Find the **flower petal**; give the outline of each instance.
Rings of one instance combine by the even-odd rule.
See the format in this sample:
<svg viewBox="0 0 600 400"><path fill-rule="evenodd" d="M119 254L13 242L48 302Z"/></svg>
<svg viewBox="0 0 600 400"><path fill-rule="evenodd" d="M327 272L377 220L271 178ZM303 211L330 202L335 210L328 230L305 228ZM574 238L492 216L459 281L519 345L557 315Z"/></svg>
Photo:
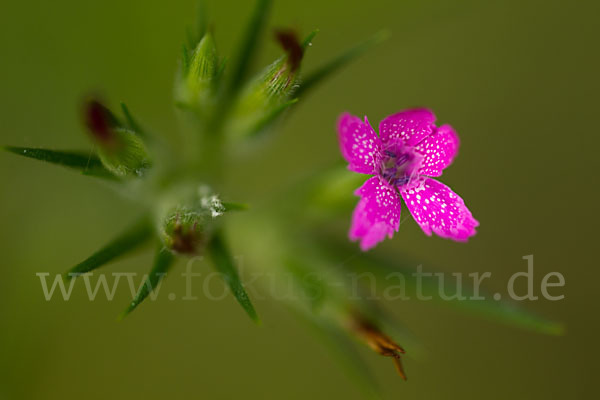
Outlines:
<svg viewBox="0 0 600 400"><path fill-rule="evenodd" d="M408 187L400 187L400 192L411 214L426 234L430 236L432 232L442 237L460 241L465 241L476 233L475 229L479 224L465 205L463 200L448 187L434 179L426 178L420 178L415 184Z"/></svg>
<svg viewBox="0 0 600 400"><path fill-rule="evenodd" d="M436 118L432 111L428 109L421 108L421 109L406 110L389 116L382 120L379 126L379 131L382 142L386 143L392 139L401 138L405 145L409 146L413 146L417 144L425 138L433 133L435 127L434 123Z"/></svg>
<svg viewBox="0 0 600 400"><path fill-rule="evenodd" d="M422 164L418 171L419 175L434 176L440 176L446 167L451 164L458 151L459 144L459 140L458 136L454 130L450 125L443 125L437 129L435 133L423 140L415 146L415 151L423 156Z"/></svg>
<svg viewBox="0 0 600 400"><path fill-rule="evenodd" d="M348 169L359 173L372 174L375 172L376 158L381 147L381 141L369 124L366 118L364 122L357 117L345 112L338 120L338 137L341 151L343 156L349 163Z"/></svg>
<svg viewBox="0 0 600 400"><path fill-rule="evenodd" d="M399 228L401 207L400 197L396 191L383 182L377 177L371 177L354 193L362 198L353 212L352 224L349 235L351 241L360 240L360 246L363 251L368 250L387 237L391 239L393 232L397 232Z"/></svg>

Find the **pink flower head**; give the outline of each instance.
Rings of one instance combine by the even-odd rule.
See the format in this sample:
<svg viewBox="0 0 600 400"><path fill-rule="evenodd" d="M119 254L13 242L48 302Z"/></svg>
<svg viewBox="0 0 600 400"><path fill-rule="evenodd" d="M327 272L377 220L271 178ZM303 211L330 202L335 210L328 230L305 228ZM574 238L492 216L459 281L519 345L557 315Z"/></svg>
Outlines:
<svg viewBox="0 0 600 400"><path fill-rule="evenodd" d="M366 251L398 230L400 225L401 197L415 220L429 237L433 233L442 237L464 242L476 233L475 229L479 224L465 205L463 200L448 187L431 177L441 176L443 169L450 165L457 153L459 145L458 136L450 125L435 126L435 114L427 109L414 109L400 112L387 117L379 124L379 137L367 121L346 113L341 116L338 122L338 134L342 155L348 161L350 170L360 173L373 175L355 193L360 199L354 211L349 235L351 240L360 240L361 250Z"/></svg>

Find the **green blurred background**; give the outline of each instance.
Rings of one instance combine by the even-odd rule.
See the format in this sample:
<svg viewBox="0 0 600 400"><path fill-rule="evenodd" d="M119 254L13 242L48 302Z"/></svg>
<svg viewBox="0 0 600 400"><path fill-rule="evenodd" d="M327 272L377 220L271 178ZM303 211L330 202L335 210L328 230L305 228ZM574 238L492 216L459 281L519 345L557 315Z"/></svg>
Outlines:
<svg viewBox="0 0 600 400"><path fill-rule="evenodd" d="M341 110L368 116L373 125L387 115L409 106L424 105L434 109L440 122L453 124L461 136L461 154L442 179L465 199L481 225L478 235L466 245L424 236L412 220L402 225L400 233L377 250L397 253L450 272L492 271L489 291L503 291L509 275L525 269L524 255L534 254L537 288L545 272L558 271L566 277L565 300L524 302L521 306L566 324L564 337L546 336L487 321L424 302L398 302L390 306L427 349L427 358L407 359L408 383L397 378L390 361L363 350L388 398L429 399L588 398L597 387L592 381L598 371L591 346L598 327L598 301L593 296L600 276L590 250L596 241L597 169L598 51L598 2L534 1L321 1L275 2L269 28L292 26L302 32L321 28L303 66L305 72L348 46L385 27L393 36L308 96L264 151L240 160L230 189L232 198L255 202L303 171L339 160L334 125ZM93 180L71 172L5 153L0 155L0 266L0 399L194 398L335 398L360 399L362 395L332 359L324 346L280 306L269 301L255 301L264 325L255 327L231 297L223 301L170 301L164 296L143 306L123 322L114 321L129 299L127 291L120 290L114 301L88 301L81 289L68 301L45 301L35 272L62 273L126 226L135 214L135 207ZM1 82L0 130L1 144L56 148L91 148L80 123L78 107L85 93L100 93L114 105L122 99L153 130L171 135L178 125L172 104L172 82L186 28L194 22L195 1L59 1L3 2L0 15ZM229 54L234 48L254 2L224 0L208 2L221 54ZM151 250L112 264L106 271L146 271L151 261ZM262 64L270 62L279 50L269 42L259 58ZM181 278L164 282L164 292L182 290Z"/></svg>

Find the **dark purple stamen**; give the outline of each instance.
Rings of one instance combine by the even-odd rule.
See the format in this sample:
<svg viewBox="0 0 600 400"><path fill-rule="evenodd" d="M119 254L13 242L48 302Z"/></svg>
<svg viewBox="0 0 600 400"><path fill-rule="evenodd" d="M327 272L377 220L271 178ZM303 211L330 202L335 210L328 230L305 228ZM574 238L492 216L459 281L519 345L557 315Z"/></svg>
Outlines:
<svg viewBox="0 0 600 400"><path fill-rule="evenodd" d="M394 182L395 186L401 186L407 184L410 180L410 176L404 176L400 178L399 178Z"/></svg>
<svg viewBox="0 0 600 400"><path fill-rule="evenodd" d="M403 154L397 159L396 164L396 166L399 167L407 162L409 158L408 154Z"/></svg>
<svg viewBox="0 0 600 400"><path fill-rule="evenodd" d="M399 154L387 149L383 151L383 155L380 171L380 176L391 185L396 186L406 185L411 179L411 162L412 158L409 153L401 153Z"/></svg>

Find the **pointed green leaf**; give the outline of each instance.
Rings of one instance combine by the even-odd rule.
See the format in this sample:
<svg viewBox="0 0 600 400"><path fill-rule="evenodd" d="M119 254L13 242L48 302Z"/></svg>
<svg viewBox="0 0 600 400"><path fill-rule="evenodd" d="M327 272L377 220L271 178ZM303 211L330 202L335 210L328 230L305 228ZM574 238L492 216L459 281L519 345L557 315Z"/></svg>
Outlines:
<svg viewBox="0 0 600 400"><path fill-rule="evenodd" d="M222 80L226 67L227 67L228 59L224 57L220 62L219 66L215 74L214 81L215 79L215 85L219 85Z"/></svg>
<svg viewBox="0 0 600 400"><path fill-rule="evenodd" d="M233 211L243 211L248 210L249 206L247 204L231 202L222 202L223 207L224 207L226 212Z"/></svg>
<svg viewBox="0 0 600 400"><path fill-rule="evenodd" d="M356 197L353 193L356 188L362 186L366 179L364 175L354 173L348 169L344 163L335 166L326 170L306 184L310 185L308 191L308 202L310 206L321 212L328 217L335 214L339 215L343 212L346 216L348 211L353 209L356 204Z"/></svg>
<svg viewBox="0 0 600 400"><path fill-rule="evenodd" d="M128 108L124 102L120 103L123 114L124 114L127 125L126 127L130 129L139 135L143 137L145 137L145 133L144 131L134 118L130 112Z"/></svg>
<svg viewBox="0 0 600 400"><path fill-rule="evenodd" d="M65 274L67 279L88 272L92 271L121 256L137 248L149 240L152 236L153 232L152 227L147 218L143 218L122 234L86 259L72 268Z"/></svg>
<svg viewBox="0 0 600 400"><path fill-rule="evenodd" d="M231 80L228 89L229 94L233 93L241 87L246 76L257 46L260 33L265 24L269 8L271 4L271 0L257 0L256 6L252 17L246 30L241 44L235 62L232 66L232 71Z"/></svg>
<svg viewBox="0 0 600 400"><path fill-rule="evenodd" d="M315 29L303 40L302 45L303 50L304 50L312 44L312 41L316 35L319 31L319 29Z"/></svg>
<svg viewBox="0 0 600 400"><path fill-rule="evenodd" d="M181 75L183 76L187 75L187 74L189 70L189 66L190 60L189 51L185 43L182 47L182 63L181 68L182 66L182 71Z"/></svg>
<svg viewBox="0 0 600 400"><path fill-rule="evenodd" d="M443 304L488 320L519 327L536 332L554 335L563 335L564 327L561 323L547 319L528 310L515 302L501 301L494 300L492 295L481 290L479 296L485 300L470 300L473 295L468 289L467 283L461 285L461 294L468 298L464 300L443 300L440 296L440 290L439 277L435 275L420 276L420 282L417 282L414 269L407 266L420 265L420 263L403 260L396 256L392 259L378 256L374 253L361 253L343 266L358 273L372 273L385 284L390 284L389 277L400 273L404 279L407 297L414 298L418 286L423 296L430 296L438 304ZM339 257L346 258L348 253L357 252L349 246L342 244L335 240L327 240L327 247L323 250L328 250ZM449 275L450 279L444 279L443 288L446 293L458 293L455 277Z"/></svg>
<svg viewBox="0 0 600 400"><path fill-rule="evenodd" d="M381 391L372 373L365 362L361 357L349 336L348 333L335 326L331 325L328 321L323 321L312 316L299 312L295 309L291 309L297 317L299 317L325 345L348 376L358 387L366 395L374 399L381 399Z"/></svg>
<svg viewBox="0 0 600 400"><path fill-rule="evenodd" d="M190 48L194 48L197 42L197 40L196 36L193 31L188 25L185 29L186 42L187 44Z"/></svg>
<svg viewBox="0 0 600 400"><path fill-rule="evenodd" d="M238 92L242 88L258 43L259 36L262 29L265 24L269 8L271 4L271 0L257 0L253 15L245 32L237 54L230 65L231 73L228 80L224 81L224 87L223 94L210 120L208 130L216 134L222 131L226 118L225 118L233 104Z"/></svg>
<svg viewBox="0 0 600 400"><path fill-rule="evenodd" d="M106 169L107 168L101 167L103 168L88 168L80 172L85 176L90 176L98 178L100 178L117 182L121 181L119 177L116 176Z"/></svg>
<svg viewBox="0 0 600 400"><path fill-rule="evenodd" d="M249 315L252 320L259 323L259 319L253 306L242 284L236 269L233 258L224 243L220 233L216 233L208 245L208 253L215 267L222 275L226 283L239 303Z"/></svg>
<svg viewBox="0 0 600 400"><path fill-rule="evenodd" d="M335 58L307 76L304 79L296 93L298 97L305 92L311 89L338 70L356 58L375 45L378 44L387 38L388 34L385 32L380 32L372 37L358 44L339 55Z"/></svg>
<svg viewBox="0 0 600 400"><path fill-rule="evenodd" d="M295 283L303 292L305 301L298 302L298 304L306 303L311 311L315 313L322 307L327 297L329 287L327 285L323 280L323 276L317 276L314 270L308 267L307 264L312 264L311 260L301 260L296 257L289 257L283 264ZM305 254L303 250L301 254Z"/></svg>
<svg viewBox="0 0 600 400"><path fill-rule="evenodd" d="M100 159L90 153L71 151L58 151L45 149L8 146L1 147L7 151L18 155L51 163L78 170L83 174L107 179L116 180L117 178L106 169L102 164Z"/></svg>
<svg viewBox="0 0 600 400"><path fill-rule="evenodd" d="M201 40L208 30L208 13L206 4L206 0L199 0L197 3L196 31L196 35L197 39L194 45Z"/></svg>
<svg viewBox="0 0 600 400"><path fill-rule="evenodd" d="M293 99L289 100L274 108L260 120L256 124L256 125L247 135L247 137L253 137L268 129L284 112L286 110L293 105L299 101L298 97Z"/></svg>
<svg viewBox="0 0 600 400"><path fill-rule="evenodd" d="M172 252L160 245L156 254L153 268L152 269L144 284L139 290L135 297L125 311L120 317L123 318L136 308L152 291L158 287L161 281L173 264L175 258Z"/></svg>
<svg viewBox="0 0 600 400"><path fill-rule="evenodd" d="M192 28L188 26L185 30L186 36L186 40L187 46L192 49L196 47L198 43L203 37L207 31L208 25L208 13L206 5L206 1L202 0L198 0L196 6L196 22L194 27Z"/></svg>

